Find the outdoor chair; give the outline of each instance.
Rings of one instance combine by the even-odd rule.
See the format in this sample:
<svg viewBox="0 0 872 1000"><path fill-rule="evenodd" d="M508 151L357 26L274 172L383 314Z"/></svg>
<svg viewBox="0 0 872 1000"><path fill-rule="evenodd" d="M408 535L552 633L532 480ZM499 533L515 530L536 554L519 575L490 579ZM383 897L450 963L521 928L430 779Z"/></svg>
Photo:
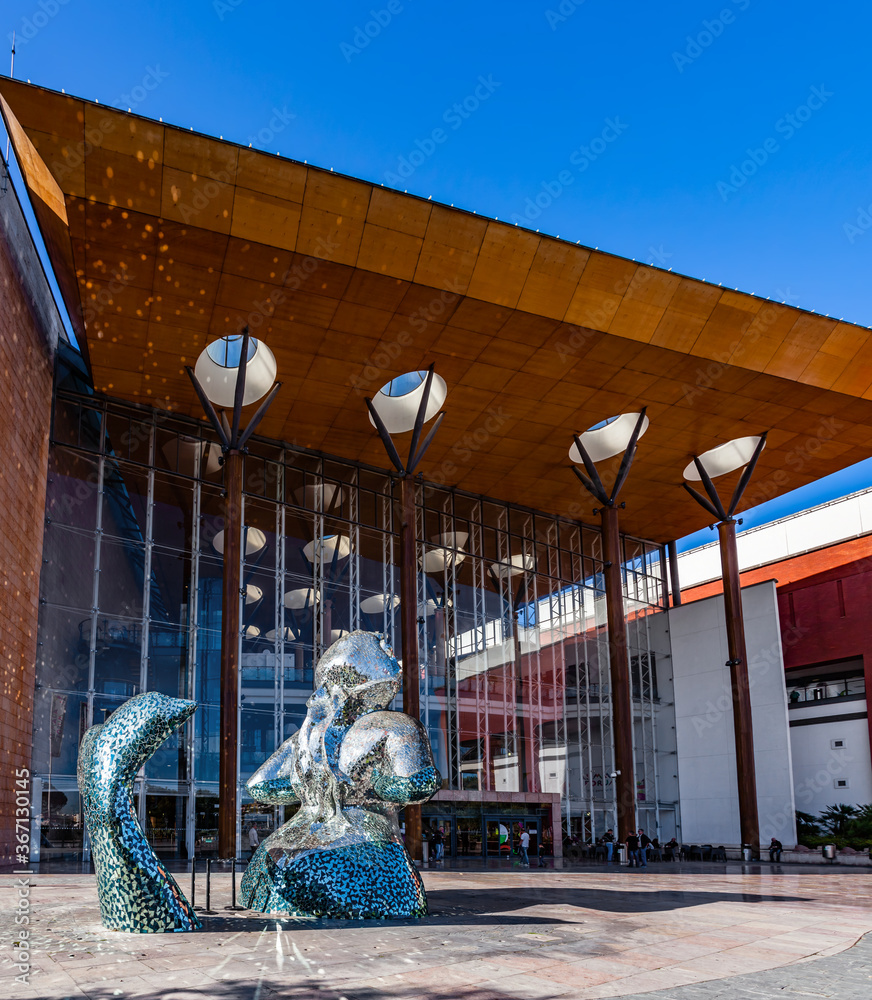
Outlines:
<svg viewBox="0 0 872 1000"><path fill-rule="evenodd" d="M701 853L701 861L712 861L712 854L713 848L710 844L708 845L702 845L700 849Z"/></svg>
<svg viewBox="0 0 872 1000"><path fill-rule="evenodd" d="M725 847L722 845L712 849L711 856L711 861L722 861L726 863L727 859Z"/></svg>
<svg viewBox="0 0 872 1000"><path fill-rule="evenodd" d="M691 845L688 852L689 860L696 860L703 861L703 853L701 847L697 845Z"/></svg>
<svg viewBox="0 0 872 1000"><path fill-rule="evenodd" d="M661 848L649 846L647 850L647 854L648 860L662 862L663 860L663 852Z"/></svg>
<svg viewBox="0 0 872 1000"><path fill-rule="evenodd" d="M608 852L606 846L602 844L595 846L594 851L594 860L599 861L600 859L604 862L607 861Z"/></svg>

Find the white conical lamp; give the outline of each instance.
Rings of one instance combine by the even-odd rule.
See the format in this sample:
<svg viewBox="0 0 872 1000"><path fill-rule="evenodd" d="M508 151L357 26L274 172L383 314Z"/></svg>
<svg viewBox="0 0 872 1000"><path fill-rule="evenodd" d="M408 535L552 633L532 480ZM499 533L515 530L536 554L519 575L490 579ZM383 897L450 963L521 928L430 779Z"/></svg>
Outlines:
<svg viewBox="0 0 872 1000"><path fill-rule="evenodd" d="M639 412L634 412L612 417L595 425L580 435L580 441L591 460L595 463L623 453L629 443L639 418ZM583 460L575 444L569 449L569 457L574 463L581 464ZM639 434L639 439L646 433L650 422L645 415Z"/></svg>
<svg viewBox="0 0 872 1000"><path fill-rule="evenodd" d="M316 550L324 561L332 561L335 555L339 559L344 559L350 554L351 548L349 537L342 535L330 535L325 537L319 542L312 541L303 548L303 553L309 562L314 562Z"/></svg>
<svg viewBox="0 0 872 1000"><path fill-rule="evenodd" d="M283 600L284 604L288 609L297 610L312 606L316 601L320 600L320 594L312 588L302 588L285 592Z"/></svg>
<svg viewBox="0 0 872 1000"><path fill-rule="evenodd" d="M247 526L244 530L245 538L245 555L250 556L260 551L266 544L266 535L259 529ZM224 551L224 539L225 533L223 529L215 535L213 542L213 546L218 553L223 555Z"/></svg>
<svg viewBox="0 0 872 1000"><path fill-rule="evenodd" d="M208 399L216 406L229 409L234 406L237 376L240 364L243 336L240 334L222 337L207 346L197 359L194 372ZM246 406L261 399L274 384L277 368L274 355L264 342L250 337L248 344L248 355L242 404Z"/></svg>
<svg viewBox="0 0 872 1000"><path fill-rule="evenodd" d="M403 433L413 429L429 372L425 371L408 372L391 380L377 392L372 401L373 406L390 434ZM432 419L441 408L447 395L447 386L444 380L434 371L426 410L424 416L424 424ZM370 421L375 427L375 422L370 414Z"/></svg>
<svg viewBox="0 0 872 1000"><path fill-rule="evenodd" d="M705 471L712 479L729 473L745 466L751 459L760 441L760 436L749 436L735 439L704 452L698 459ZM701 477L694 462L690 462L683 471L683 478L690 481L700 481Z"/></svg>

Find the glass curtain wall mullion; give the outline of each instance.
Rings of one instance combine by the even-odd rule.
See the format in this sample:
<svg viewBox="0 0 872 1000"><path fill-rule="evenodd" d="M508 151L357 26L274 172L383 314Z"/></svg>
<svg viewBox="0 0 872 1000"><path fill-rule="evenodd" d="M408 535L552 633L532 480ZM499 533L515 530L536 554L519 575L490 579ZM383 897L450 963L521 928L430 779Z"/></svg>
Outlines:
<svg viewBox="0 0 872 1000"><path fill-rule="evenodd" d="M147 488L146 513L143 577L143 593L141 631L142 638L140 672L140 691L146 691L148 687L149 645L152 561L154 540L154 468L150 467L148 471Z"/></svg>
<svg viewBox="0 0 872 1000"><path fill-rule="evenodd" d="M650 672L651 680L649 687L651 726L652 774L655 808L655 819L657 833L660 837L661 829L660 802L658 755L657 746L657 729L655 713L657 712L657 706L654 699L655 689L656 665L653 661L653 656L650 632L650 616L646 615L645 628L648 656L648 668Z"/></svg>
<svg viewBox="0 0 872 1000"><path fill-rule="evenodd" d="M585 714L585 744L581 746L581 710L578 711L579 723L578 737L579 741L579 765L582 797L587 803L587 808L595 820L596 813L593 777L594 771L591 715L592 663L590 651L591 643L585 636L583 642L585 694L584 698ZM583 763L585 755L587 759L587 782L583 780ZM580 685L581 677L576 681ZM600 730L600 741L602 735Z"/></svg>
<svg viewBox="0 0 872 1000"><path fill-rule="evenodd" d="M141 631L140 672L139 690L143 692L148 690L150 601L151 593L151 573L154 527L154 477L153 458L150 441L149 453L150 461L147 476L146 519L144 543L143 588L143 596L140 627ZM150 782L147 780L145 766L140 773L138 807L138 818L143 830L148 829L147 822L146 802ZM153 427L150 427L150 437L153 437Z"/></svg>
<svg viewBox="0 0 872 1000"><path fill-rule="evenodd" d="M276 505L276 567L274 593L275 610L274 619L275 636L274 649L274 690L275 694L274 717L274 741L277 749L284 741L285 687L286 662L284 620L284 582L286 578L286 554L285 549L286 507L282 502ZM285 454L279 469L278 497L284 497ZM296 656L296 646L291 656Z"/></svg>
<svg viewBox="0 0 872 1000"><path fill-rule="evenodd" d="M479 741L485 741L490 748L491 736L490 674L488 661L486 608L482 575L483 559L474 557L469 560L472 580L471 584L473 600L472 633L474 637L468 657L470 662L480 664L479 670L472 676L475 685L478 726L477 734ZM470 551L477 554L482 553L482 527L476 520L469 523L470 530L468 543ZM495 764L491 760L487 769L488 788L495 790L496 780ZM456 587L457 569L457 558L450 556L449 561ZM455 640L455 656L459 653L458 644ZM456 530L456 523L452 523L451 530ZM503 754L507 750L504 741ZM456 545L456 536L452 543Z"/></svg>
<svg viewBox="0 0 872 1000"><path fill-rule="evenodd" d="M194 480L192 498L190 583L188 593L188 604L186 612L188 650L187 660L186 697L195 701L197 682L195 675L197 670L198 625L197 616L197 597L199 590L199 578L201 495L201 485L199 480ZM187 745L187 806L186 839L192 858L196 841L196 785L195 781L197 748L194 719L190 718L186 724L184 732Z"/></svg>
<svg viewBox="0 0 872 1000"><path fill-rule="evenodd" d="M97 502L94 553L93 587L91 607L91 628L89 644L88 695L87 722L88 726L93 725L93 704L96 681L96 660L97 634L99 607L99 587L103 530L103 502ZM104 493L105 458L101 455L98 461L98 497L102 498Z"/></svg>
<svg viewBox="0 0 872 1000"><path fill-rule="evenodd" d="M430 652L430 645L427 639L431 619L435 630L435 615L429 617L428 610L427 577L425 559L419 559L419 554L427 552L423 544L426 494L422 490L421 502L415 504L415 589L417 609L416 619L423 617L423 624L417 622L418 638L419 666L422 670L424 685L420 703L421 722L430 736L431 698L435 697L433 691L436 675ZM435 641L433 657L438 658ZM391 577L394 570L391 564ZM385 593L394 593L386 590Z"/></svg>
<svg viewBox="0 0 872 1000"><path fill-rule="evenodd" d="M313 585L315 600L315 606L313 610L315 626L313 630L314 662L315 664L329 645L329 636L325 636L327 625L327 597L323 563L324 551L324 537L323 490L317 488L313 491L315 512L312 520L313 526ZM319 465L319 481L323 485L323 461Z"/></svg>
<svg viewBox="0 0 872 1000"><path fill-rule="evenodd" d="M244 618L243 588L240 586L239 592L234 595L239 607L238 617L239 627L235 636L237 671L236 684L236 722L237 730L236 753L236 795L235 812L236 822L235 839L236 849L233 854L238 853L241 843L241 753L243 738L242 685L242 625ZM241 583L245 578L245 559L247 544L246 520L248 499L243 486L241 501L242 542L239 548L238 579ZM225 544L224 559L227 559L229 545ZM222 615L226 612L222 605ZM225 525L225 532L229 526Z"/></svg>
<svg viewBox="0 0 872 1000"><path fill-rule="evenodd" d="M360 629L360 605L361 601L360 584L360 563L361 557L359 511L359 471L355 470L353 474L354 483L349 488L349 539L351 551L349 558L349 630L354 631Z"/></svg>

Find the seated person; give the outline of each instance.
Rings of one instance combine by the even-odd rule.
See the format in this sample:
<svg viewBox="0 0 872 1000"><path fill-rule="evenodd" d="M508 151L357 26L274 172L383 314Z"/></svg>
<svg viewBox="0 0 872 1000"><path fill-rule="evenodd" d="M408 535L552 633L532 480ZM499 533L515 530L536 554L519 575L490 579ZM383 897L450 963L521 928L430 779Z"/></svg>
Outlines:
<svg viewBox="0 0 872 1000"><path fill-rule="evenodd" d="M770 842L769 849L770 862L777 863L775 862L780 862L783 846L781 842L774 837L772 837Z"/></svg>

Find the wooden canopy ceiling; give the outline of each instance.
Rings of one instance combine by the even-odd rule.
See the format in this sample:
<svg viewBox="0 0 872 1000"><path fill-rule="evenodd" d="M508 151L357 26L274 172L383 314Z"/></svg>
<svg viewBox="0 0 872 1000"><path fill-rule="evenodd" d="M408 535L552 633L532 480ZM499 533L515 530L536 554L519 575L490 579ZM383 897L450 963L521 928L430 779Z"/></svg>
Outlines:
<svg viewBox="0 0 872 1000"><path fill-rule="evenodd" d="M210 341L247 323L274 351L283 388L258 433L385 468L383 448L365 413L364 399L395 375L434 364L449 386L445 420L423 464L424 478L551 512L588 519L592 503L567 467L571 436L606 417L647 406L651 422L624 490L623 529L660 542L706 525L707 515L678 486L689 457L734 437L770 431L747 504L786 492L872 455L872 355L869 330L596 251L344 176L9 79L0 79L3 111L63 296L89 354L96 390L201 417L202 412L184 370Z"/></svg>

